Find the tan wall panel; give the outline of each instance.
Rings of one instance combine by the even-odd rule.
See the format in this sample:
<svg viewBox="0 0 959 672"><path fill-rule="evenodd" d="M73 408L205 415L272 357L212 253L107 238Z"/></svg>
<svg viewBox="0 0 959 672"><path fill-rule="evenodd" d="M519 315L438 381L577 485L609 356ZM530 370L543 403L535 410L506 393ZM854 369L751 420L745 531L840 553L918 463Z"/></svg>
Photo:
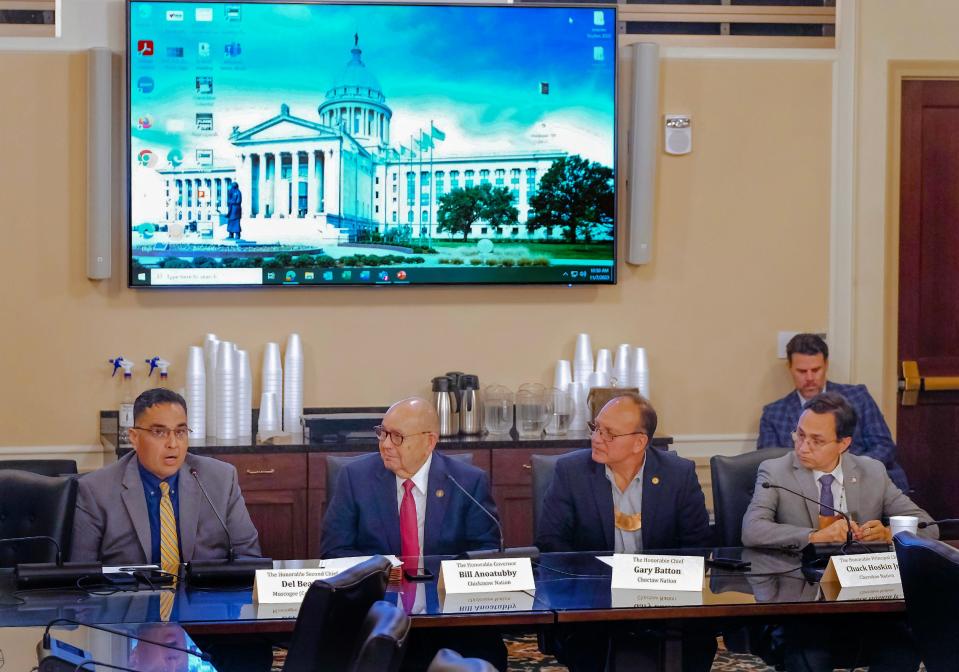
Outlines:
<svg viewBox="0 0 959 672"><path fill-rule="evenodd" d="M831 64L824 62L664 61L662 75L663 111L693 114L695 153L685 157L661 156L654 263L640 268L621 266L619 286L586 288L439 288L248 291L136 292L126 289L120 260L113 280L101 283L85 280L85 56L6 53L0 59L0 87L18 93L13 104L0 107L3 158L0 162L0 227L3 233L0 300L5 326L0 335L5 384L0 387L4 443L23 445L81 443L95 440L97 410L115 406L118 392L105 360L119 353L139 361L158 353L173 361L172 386L181 386L186 349L210 330L249 349L258 370L264 343L299 330L306 346L306 405L384 404L406 394L427 392L430 376L455 368L478 373L484 383L549 382L553 360L571 356L575 333L588 330L598 348L628 341L649 348L652 396L661 413L663 430L673 433L742 433L756 431L760 405L784 393L789 384L774 351L776 330L821 327L827 323ZM145 368L141 364L135 380L144 386Z"/></svg>

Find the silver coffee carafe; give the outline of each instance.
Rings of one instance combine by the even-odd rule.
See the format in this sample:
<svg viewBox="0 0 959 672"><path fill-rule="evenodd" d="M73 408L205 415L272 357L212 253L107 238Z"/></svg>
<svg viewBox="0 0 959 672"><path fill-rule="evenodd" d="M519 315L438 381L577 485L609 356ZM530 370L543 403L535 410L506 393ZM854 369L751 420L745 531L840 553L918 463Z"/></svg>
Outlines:
<svg viewBox="0 0 959 672"><path fill-rule="evenodd" d="M460 394L460 411L459 415L460 427L460 433L467 435L474 435L482 433L482 425L483 413L481 405L478 376L466 374L461 376L459 380Z"/></svg>
<svg viewBox="0 0 959 672"><path fill-rule="evenodd" d="M460 418L459 414L460 406L458 391L454 388L452 380L444 375L432 379L432 401L439 417L440 437L448 437L457 435L460 429Z"/></svg>

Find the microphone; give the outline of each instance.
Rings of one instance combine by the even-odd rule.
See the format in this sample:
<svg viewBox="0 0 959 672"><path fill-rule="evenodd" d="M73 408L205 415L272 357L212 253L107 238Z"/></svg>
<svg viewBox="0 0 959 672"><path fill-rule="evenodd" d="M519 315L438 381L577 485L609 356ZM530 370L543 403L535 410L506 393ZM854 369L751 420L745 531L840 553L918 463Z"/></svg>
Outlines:
<svg viewBox="0 0 959 672"><path fill-rule="evenodd" d="M931 526L937 526L941 524L950 524L959 523L959 518L945 518L936 520L919 522L918 527L920 529L924 529Z"/></svg>
<svg viewBox="0 0 959 672"><path fill-rule="evenodd" d="M140 642L189 654L207 662L211 662L212 658L210 654L177 646L172 644L145 639L128 632L121 631L68 618L57 618L48 622L45 628L41 642L42 649L38 650L38 654L47 656L52 655L50 630L54 625L63 624L82 626Z"/></svg>
<svg viewBox="0 0 959 672"><path fill-rule="evenodd" d="M497 517L462 486L451 474L447 474L448 479L474 504L488 516L496 525L499 535L499 550L476 550L466 551L460 555L466 559L477 559L527 557L538 560L540 553L539 549L535 546L506 549L503 528Z"/></svg>
<svg viewBox="0 0 959 672"><path fill-rule="evenodd" d="M820 501L806 496L803 494L783 486L774 484L764 481L761 485L765 490L770 488L783 490L801 498L805 500L816 504L823 508L828 509L841 516L847 524L846 539L845 545L850 545L854 542L850 517L844 512L832 506L827 505Z"/></svg>
<svg viewBox="0 0 959 672"><path fill-rule="evenodd" d="M32 536L0 538L0 544L36 541L43 541L52 545L56 550L55 563L17 563L15 569L18 588L27 589L42 587L74 586L79 579L91 576L102 576L102 565L98 563L63 562L62 550L58 542L53 537L46 535L36 535Z"/></svg>
<svg viewBox="0 0 959 672"><path fill-rule="evenodd" d="M191 584L197 586L232 583L244 583L253 581L256 569L273 569L272 559L266 558L246 558L238 560L236 554L231 535L225 521L216 508L200 479L196 467L190 467L190 472L225 533L228 541L228 552L225 560L191 561L186 564L186 573L187 579Z"/></svg>
<svg viewBox="0 0 959 672"><path fill-rule="evenodd" d="M229 530L224 520L218 512L200 479L196 468L191 467L190 472L213 512L224 531L227 538L228 544L227 563L235 561L236 557L235 551Z"/></svg>

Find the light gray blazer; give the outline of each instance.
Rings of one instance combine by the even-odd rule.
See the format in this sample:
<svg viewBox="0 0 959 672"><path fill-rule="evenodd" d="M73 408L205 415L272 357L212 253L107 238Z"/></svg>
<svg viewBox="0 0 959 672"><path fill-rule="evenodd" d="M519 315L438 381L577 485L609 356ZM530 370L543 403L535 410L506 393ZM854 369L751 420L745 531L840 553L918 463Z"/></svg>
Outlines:
<svg viewBox="0 0 959 672"><path fill-rule="evenodd" d="M151 531L144 490L135 453L131 452L115 463L79 478L79 484L70 558L74 561L99 561L106 565L144 564L151 561ZM188 453L179 471L178 518L181 561L226 559L228 550L227 536L189 470L194 468L218 511L228 525L237 557L260 557L257 531L252 523L239 487L236 468L226 462Z"/></svg>
<svg viewBox="0 0 959 672"><path fill-rule="evenodd" d="M763 482L784 486L815 500L819 500L819 489L810 470L802 466L794 452L762 462L759 467L754 494L743 520L742 539L744 546L758 546L797 549L807 546L809 534L818 528L819 507L792 494L772 488L766 489L761 486ZM879 520L896 515L916 515L922 522L931 520L930 516L916 505L891 482L882 463L869 457L853 455L847 451L842 456L843 479L848 513L855 522ZM920 536L938 538L938 528L934 526L919 530Z"/></svg>

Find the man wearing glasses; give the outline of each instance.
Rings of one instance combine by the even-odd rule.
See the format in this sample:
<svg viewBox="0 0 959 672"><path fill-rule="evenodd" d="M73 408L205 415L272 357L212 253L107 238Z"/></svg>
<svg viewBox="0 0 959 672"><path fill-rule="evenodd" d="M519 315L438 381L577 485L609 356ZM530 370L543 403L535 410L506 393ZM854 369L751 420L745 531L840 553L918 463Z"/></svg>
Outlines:
<svg viewBox="0 0 959 672"><path fill-rule="evenodd" d="M199 488L201 481L218 513L227 523L236 557L260 557L257 531L250 518L239 486L235 467L217 459L188 454L187 408L183 396L162 387L142 392L134 404L134 426L127 433L134 450L113 464L80 478L72 538L71 559L75 561L99 561L106 565L157 564L166 572L177 574L181 563L197 560L225 559L231 543Z"/></svg>
<svg viewBox="0 0 959 672"><path fill-rule="evenodd" d="M482 470L434 451L439 437L439 418L431 403L419 398L409 398L393 404L376 430L380 453L361 457L342 468L323 522L321 552L323 558L392 554L403 559L405 571L414 573L423 565L423 556L453 555L472 550L499 548L499 532L492 519L455 484L454 480L495 517L497 508L490 495L488 477ZM491 662L500 670L507 670L506 648L499 633L488 629L446 628L414 632L409 641L403 669L425 669L439 648L448 647L468 657L475 656ZM404 608L410 613L421 611L426 598L425 585L403 581L401 595Z"/></svg>
<svg viewBox="0 0 959 672"><path fill-rule="evenodd" d="M574 551L636 553L658 549L704 548L713 545L704 495L695 472L694 462L649 446L657 425L657 414L646 398L629 392L608 402L589 425L592 449L575 451L559 459L542 507L536 543L542 551ZM661 633L653 629L624 626L615 630L605 625L593 627L577 624L577 628L556 628L556 657L573 671L605 669L608 656L630 655L631 669L654 669ZM682 636L683 672L708 672L717 648L716 639L708 624L687 626ZM644 658L648 665L637 663Z"/></svg>
<svg viewBox="0 0 959 672"><path fill-rule="evenodd" d="M833 513L831 506L850 515L854 539L866 542L891 540L890 530L879 521L896 515L915 516L922 521L932 520L928 514L917 506L891 481L883 464L877 460L849 452L857 420L854 408L841 394L827 392L812 398L807 404L792 435L795 451L781 457L765 461L759 466L756 489L743 521L742 539L745 546L767 546L800 549L811 542L842 542L846 541L847 525L844 518ZM829 506L819 507L788 492L761 486L767 482L797 491ZM919 530L920 536L937 537L936 526Z"/></svg>

